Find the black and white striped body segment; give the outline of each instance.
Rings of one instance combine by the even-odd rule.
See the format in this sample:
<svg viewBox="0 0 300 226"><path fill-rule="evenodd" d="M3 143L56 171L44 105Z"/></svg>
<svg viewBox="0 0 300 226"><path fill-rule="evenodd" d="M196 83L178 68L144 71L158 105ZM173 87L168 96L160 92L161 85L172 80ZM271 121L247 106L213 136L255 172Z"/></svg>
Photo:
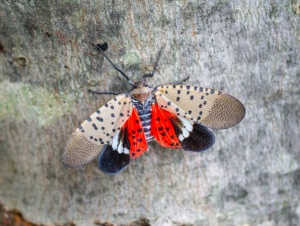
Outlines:
<svg viewBox="0 0 300 226"><path fill-rule="evenodd" d="M137 110L139 117L141 121L144 132L146 139L147 142L149 142L153 140L153 137L151 133L151 128L152 110L151 105L153 104L155 100L153 94L152 94L146 99L144 104L140 101L136 99L133 96L131 99L134 106Z"/></svg>

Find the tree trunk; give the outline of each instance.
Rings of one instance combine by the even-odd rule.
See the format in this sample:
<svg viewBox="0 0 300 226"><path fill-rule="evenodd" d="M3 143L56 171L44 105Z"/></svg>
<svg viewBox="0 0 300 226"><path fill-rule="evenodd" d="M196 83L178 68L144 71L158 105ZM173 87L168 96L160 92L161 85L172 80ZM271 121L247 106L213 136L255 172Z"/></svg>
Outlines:
<svg viewBox="0 0 300 226"><path fill-rule="evenodd" d="M107 222L118 225L164 225L300 225L300 163L299 146L300 106L299 101L300 61L300 2L296 0L250 1L211 0L165 1L97 1L93 0L79 1L20 1L6 0L0 6L0 165L0 201L6 211L18 210L25 219L36 224L51 225L73 222L77 225L92 225ZM126 81L91 45L107 41L109 46L106 54L134 81L140 80L143 74L151 72L159 48L164 47L155 77L147 80L150 86L175 82L191 76L186 83L221 90L235 96L246 106L246 117L238 126L225 130L213 130L216 138L215 145L204 153L192 153L164 148L153 142L149 151L131 163L126 170L115 176L106 175L98 170L96 160L91 162L81 170L71 170L62 165L61 158L67 139L80 123L112 97L111 95L91 95L87 89L116 92L127 92L131 88Z"/></svg>

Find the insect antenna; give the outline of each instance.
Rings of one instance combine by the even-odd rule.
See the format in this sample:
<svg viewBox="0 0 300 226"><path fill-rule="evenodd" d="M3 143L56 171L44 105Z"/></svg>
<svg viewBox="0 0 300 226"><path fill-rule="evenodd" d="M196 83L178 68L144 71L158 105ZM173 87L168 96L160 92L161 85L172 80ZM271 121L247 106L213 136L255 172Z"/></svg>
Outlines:
<svg viewBox="0 0 300 226"><path fill-rule="evenodd" d="M99 92L88 89L88 92L95 94L106 95L106 94L111 95L118 95L121 93L111 92Z"/></svg>
<svg viewBox="0 0 300 226"><path fill-rule="evenodd" d="M95 44L92 45L97 48L100 52L109 62L115 69L116 70L122 74L130 85L133 86L134 84L125 73L114 64L104 52L108 47L107 43L106 42L102 44L93 45Z"/></svg>
<svg viewBox="0 0 300 226"><path fill-rule="evenodd" d="M163 49L163 46L158 53L158 55L156 61L154 65L153 70L151 73L145 74L144 74L142 78L143 78L144 82L146 79L146 78L151 77L153 77L158 65L158 62L161 55L161 53Z"/></svg>

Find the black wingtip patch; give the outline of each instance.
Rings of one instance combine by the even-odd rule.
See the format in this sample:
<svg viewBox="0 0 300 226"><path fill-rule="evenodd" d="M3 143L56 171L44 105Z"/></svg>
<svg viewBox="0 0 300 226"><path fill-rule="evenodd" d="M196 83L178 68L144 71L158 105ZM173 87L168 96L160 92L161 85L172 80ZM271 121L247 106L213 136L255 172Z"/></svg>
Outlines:
<svg viewBox="0 0 300 226"><path fill-rule="evenodd" d="M120 172L126 168L130 163L130 155L128 154L121 153L121 154L114 150L112 148L110 145L105 145L99 157L98 166L98 167L102 172L110 175L114 175Z"/></svg>
<svg viewBox="0 0 300 226"><path fill-rule="evenodd" d="M207 128L199 124L195 123L193 126L193 130L190 133L188 137L182 140L181 144L183 149L187 151L199 152L204 151L211 147L214 144L215 140L214 134Z"/></svg>

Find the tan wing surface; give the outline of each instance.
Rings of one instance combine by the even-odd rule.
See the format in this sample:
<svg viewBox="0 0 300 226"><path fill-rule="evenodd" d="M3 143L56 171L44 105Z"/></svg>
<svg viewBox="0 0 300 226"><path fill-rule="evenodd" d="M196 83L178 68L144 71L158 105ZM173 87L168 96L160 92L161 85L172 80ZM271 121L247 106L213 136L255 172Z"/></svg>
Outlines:
<svg viewBox="0 0 300 226"><path fill-rule="evenodd" d="M157 87L155 94L157 102L160 106L173 113L186 118L210 128L223 129L231 127L239 123L245 117L245 109L243 105L240 101L226 93L217 90L194 86L182 85L174 85L162 85Z"/></svg>
<svg viewBox="0 0 300 226"><path fill-rule="evenodd" d="M100 108L94 113L77 128L70 137L65 147L65 150L63 156L63 163L67 166L71 168L77 168L82 165L87 163L97 156L108 141L112 139L115 134L123 125L127 120L131 114L132 110L132 104L130 98L125 95L127 94L122 94L117 96L111 100L106 104Z"/></svg>

